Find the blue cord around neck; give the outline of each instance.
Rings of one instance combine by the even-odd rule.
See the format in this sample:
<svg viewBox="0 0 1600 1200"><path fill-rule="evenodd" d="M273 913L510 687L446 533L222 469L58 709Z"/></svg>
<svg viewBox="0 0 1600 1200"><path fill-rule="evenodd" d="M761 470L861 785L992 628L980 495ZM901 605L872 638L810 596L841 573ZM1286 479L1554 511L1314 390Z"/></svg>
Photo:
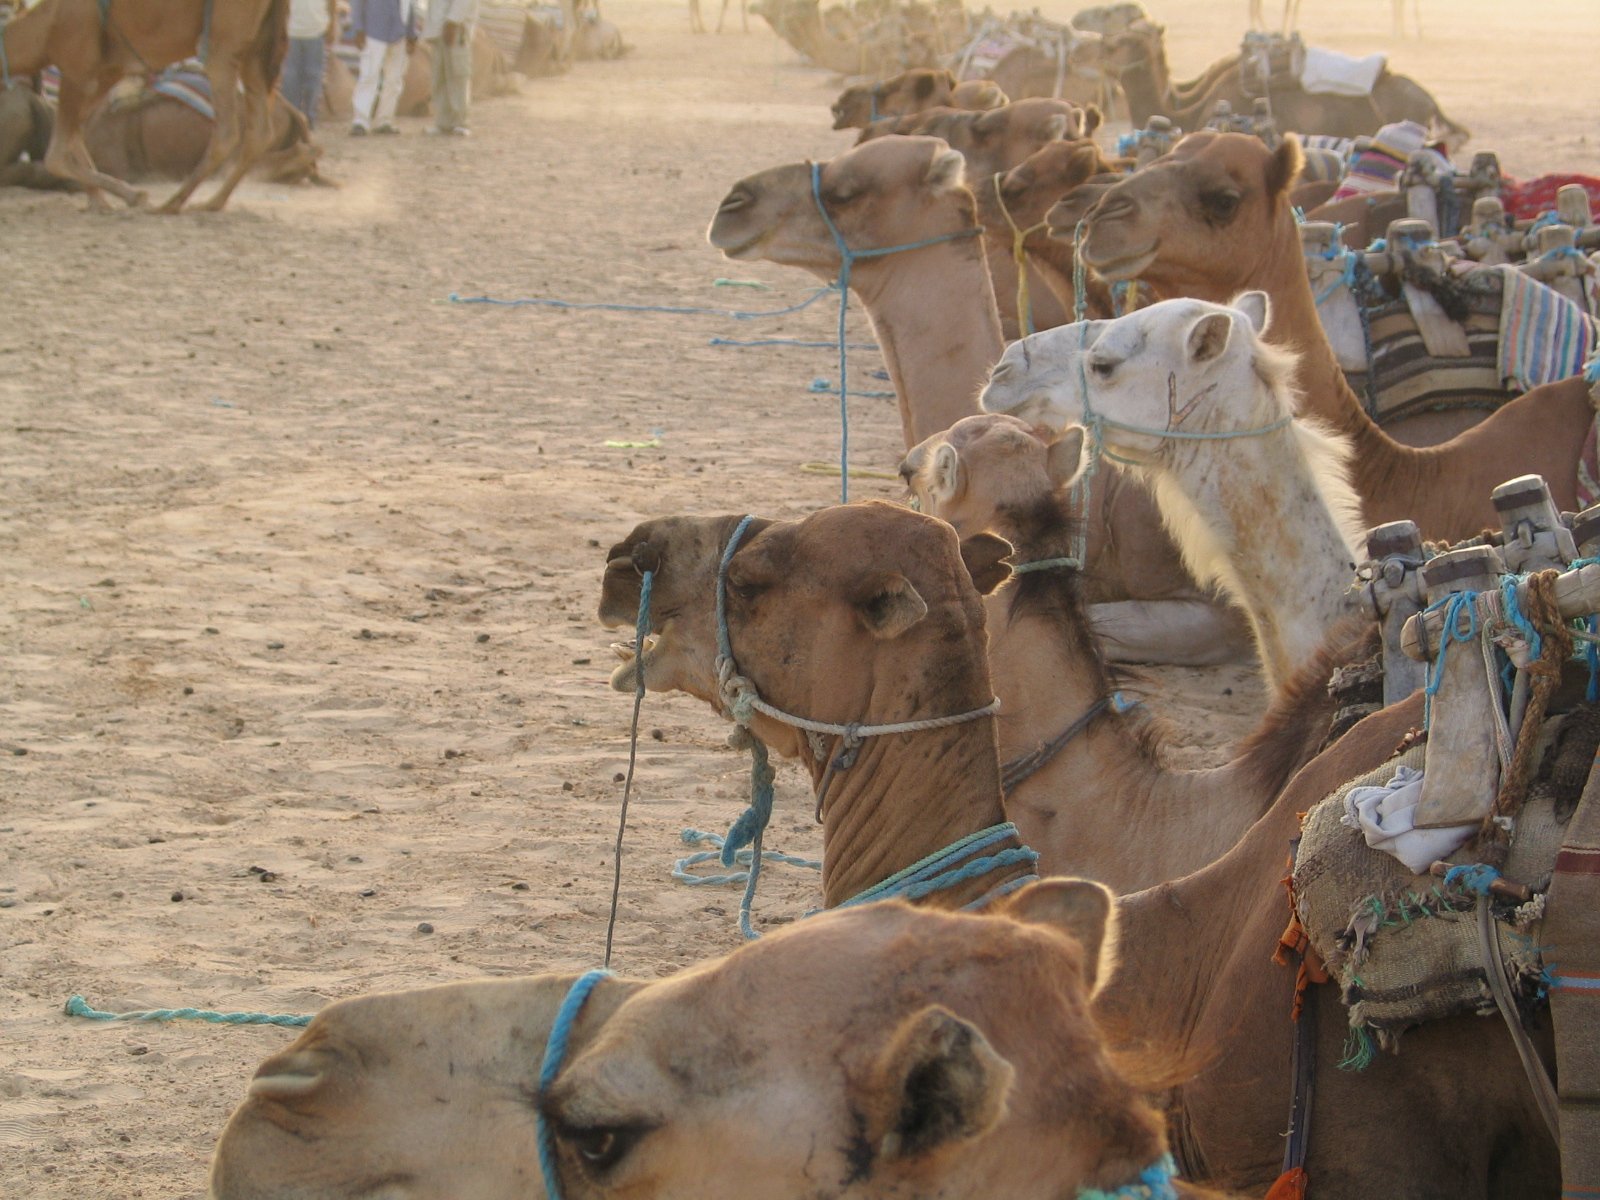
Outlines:
<svg viewBox="0 0 1600 1200"><path fill-rule="evenodd" d="M578 978L572 985L558 1010L549 1034L538 1080L539 1103L535 1107L538 1158L548 1200L562 1200L563 1195L555 1150L554 1134L543 1112L542 1105L566 1057L571 1030L594 987L603 980L610 977L610 971L591 970Z"/></svg>
<svg viewBox="0 0 1600 1200"><path fill-rule="evenodd" d="M1076 1200L1178 1200L1174 1181L1177 1176L1177 1167L1170 1152L1143 1170L1136 1180L1111 1190L1081 1188L1076 1194Z"/></svg>
<svg viewBox="0 0 1600 1200"><path fill-rule="evenodd" d="M841 503L849 503L848 434L848 401L847 370L848 349L846 325L852 269L855 261L886 256L977 236L983 232L981 225L909 243L857 251L850 247L830 216L822 198L820 183L822 164L813 162L811 166L811 189L815 205L824 224L833 240L841 259L841 266L835 286L840 294L838 328L839 367Z"/></svg>

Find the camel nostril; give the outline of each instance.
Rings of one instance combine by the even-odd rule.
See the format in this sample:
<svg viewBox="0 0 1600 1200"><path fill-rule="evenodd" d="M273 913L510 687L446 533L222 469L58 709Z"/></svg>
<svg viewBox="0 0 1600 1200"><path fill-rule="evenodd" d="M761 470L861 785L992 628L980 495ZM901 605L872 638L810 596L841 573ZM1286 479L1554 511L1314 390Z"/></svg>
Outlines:
<svg viewBox="0 0 1600 1200"><path fill-rule="evenodd" d="M728 194L719 206L718 213L726 213L735 211L750 204L753 198L746 190L736 188Z"/></svg>

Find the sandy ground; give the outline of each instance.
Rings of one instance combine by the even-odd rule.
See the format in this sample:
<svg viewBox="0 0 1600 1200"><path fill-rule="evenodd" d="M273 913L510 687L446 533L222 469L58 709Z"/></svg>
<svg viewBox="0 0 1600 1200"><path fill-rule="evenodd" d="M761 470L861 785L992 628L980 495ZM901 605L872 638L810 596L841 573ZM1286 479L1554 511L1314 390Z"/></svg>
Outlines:
<svg viewBox="0 0 1600 1200"><path fill-rule="evenodd" d="M833 499L837 482L796 469L833 451L833 402L805 391L829 366L826 352L715 349L707 339L755 331L723 319L457 307L449 293L768 307L802 296L811 282L772 266L727 266L703 242L702 229L731 181L760 167L842 149L825 113L837 83L797 61L769 32L694 39L677 4L610 4L637 52L477 108L472 139L327 137L337 192L248 185L222 216L90 218L76 197L0 194L0 1149L0 1196L197 1197L213 1140L257 1061L288 1040L282 1030L96 1025L59 1015L70 993L109 1009L180 1005L299 1013L368 989L596 964L603 934L629 703L607 689L609 637L592 618L604 549L642 518L677 511L800 515ZM1387 3L1308 4L1303 23L1316 40L1351 50L1387 48L1517 173L1594 168L1595 82L1572 47L1600 18L1591 0L1541 5L1542 34L1500 6L1426 6L1428 40L1389 41ZM680 827L722 828L742 807L744 760L723 747L725 728L697 703L651 697L626 857L617 967L650 976L734 947L733 893L683 890L666 877ZM1164 673L1153 698L1204 758L1249 726L1261 696L1247 670ZM1235 42L1246 4L1164 3L1177 70L1188 75ZM889 468L898 457L898 423L888 401L860 401L853 430L858 463ZM784 768L773 843L800 852L818 849L798 774ZM786 918L815 903L814 879L773 872L761 909ZM821 307L759 327L762 334L829 337L833 317ZM713 287L724 274L771 283L773 293ZM859 481L857 496L895 495L891 483ZM607 447L657 438L658 450Z"/></svg>

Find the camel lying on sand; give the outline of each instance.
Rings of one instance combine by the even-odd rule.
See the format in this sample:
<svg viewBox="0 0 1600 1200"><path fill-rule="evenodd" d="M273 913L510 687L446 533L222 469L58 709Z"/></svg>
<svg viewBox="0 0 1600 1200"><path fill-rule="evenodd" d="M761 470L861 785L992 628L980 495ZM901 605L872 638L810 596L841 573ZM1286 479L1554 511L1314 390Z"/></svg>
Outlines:
<svg viewBox="0 0 1600 1200"><path fill-rule="evenodd" d="M1227 101L1235 112L1250 112L1255 96L1243 83L1242 59L1236 53L1215 64L1189 85L1173 85L1164 42L1164 26L1142 20L1120 34L1107 38L1102 51L1103 65L1122 85L1134 128L1143 128L1151 115L1164 115L1180 128L1199 129L1210 120L1219 102ZM1367 97L1306 93L1296 81L1274 78L1269 89L1271 110L1278 130L1352 137L1375 133L1384 124L1408 119L1436 130L1458 148L1470 138L1470 131L1449 119L1432 96L1413 79L1384 69Z"/></svg>
<svg viewBox="0 0 1600 1200"><path fill-rule="evenodd" d="M957 81L953 73L942 69L920 68L903 72L879 82L854 84L843 90L833 105L834 129L864 128L881 119L905 116L937 107L974 111L982 111L1000 107L1009 101L1005 93L988 80Z"/></svg>
<svg viewBox="0 0 1600 1200"><path fill-rule="evenodd" d="M473 41L472 91L475 98L495 97L519 94L520 87L498 46L482 27L474 31ZM430 43L421 42L407 59L401 95L396 110L400 116L426 116L430 110L432 91L432 49ZM353 115L353 97L356 79L342 59L330 54L326 66L319 116L342 122L349 122Z"/></svg>
<svg viewBox="0 0 1600 1200"><path fill-rule="evenodd" d="M1274 705L1229 764L1209 771L1176 771L1161 764L1159 732L1139 728L1111 702L1113 686L1090 632L1077 571L1066 568L1024 572L988 596L982 625L960 611L908 630L894 644L839 654L827 640L805 653L819 668L793 680L782 665L789 650L729 615L738 668L764 694L781 686L787 710L809 716L850 712L849 690L872 680L876 694L898 679L983 670L986 623L988 672L1001 703L997 727L1005 812L1039 855L1043 872L1084 874L1118 889L1146 886L1196 870L1232 846L1327 736L1334 705L1326 689L1334 657L1321 661ZM819 598L879 578L907 578L932 608L940 569L965 570L987 591L1011 573L998 559L988 529L1018 538L1011 562L1043 562L1065 553L1072 536L1070 491L1049 474L1063 462L1011 417L968 417L946 434L965 471L978 471L958 504L940 509L963 523L959 562L939 523L879 504L834 509L826 527L855 549L850 563L832 566L817 529L801 525L792 536L809 547L800 579L763 599L799 629L828 628ZM645 648L645 683L651 691L683 691L725 712L716 670L715 605L718 565L734 519L671 517L646 521L609 552L599 608L602 624L632 627L641 585L638 561L654 562L651 633ZM970 833L1002 810L1002 799L976 788L923 788L917 781L929 762L969 762L993 751L992 734L979 722L894 740L823 784L835 745L816 746L764 721L756 732L778 753L798 757L819 791L824 830L824 870L863 851L855 829L870 813L911 803L917 814L881 814L890 828L917 823L913 853L933 853L927 829L948 832L953 820ZM613 688L630 693L637 684L637 652L619 646L624 661L612 677ZM887 713L910 706L904 697L880 702ZM1338 660L1356 658L1356 648L1338 645ZM883 664L891 649L896 665L891 677Z"/></svg>
<svg viewBox="0 0 1600 1200"><path fill-rule="evenodd" d="M1305 267L1298 229L1286 192L1301 163L1298 143L1289 138L1274 152L1250 135L1203 132L1186 137L1171 154L1098 194L1081 247L1087 265L1108 280L1140 279L1162 298L1191 297L1224 304L1244 290L1262 290L1270 297L1274 319L1268 340L1297 354L1304 414L1317 417L1353 442L1352 476L1367 527L1395 520L1412 519L1426 539L1458 540L1498 524L1490 498L1493 487L1519 473L1539 474L1548 482L1558 509L1577 511L1577 476L1583 445L1595 418L1587 384L1580 377L1532 389L1448 442L1422 450L1398 444L1370 419L1346 382L1322 326ZM1051 215L1052 233L1069 238L1077 220L1070 195Z"/></svg>
<svg viewBox="0 0 1600 1200"><path fill-rule="evenodd" d="M986 410L1012 414L1031 424L1068 431L1068 457L1105 454L1146 482L1192 576L1218 587L1248 614L1267 685L1279 693L1320 650L1334 625L1354 612L1349 594L1362 541L1358 501L1349 483L1349 442L1312 422L1295 420L1294 356L1259 339L1269 326L1265 294L1253 291L1236 298L1232 308L1186 299L1163 301L1113 321L1100 321L1039 333L1006 349L980 399ZM949 494L960 481L936 465L930 491Z"/></svg>
<svg viewBox="0 0 1600 1200"><path fill-rule="evenodd" d="M826 1178L835 1196L866 1200L919 1193L937 1179L941 1195L990 1196L997 1185L1020 1200L1041 1200L1130 1184L1165 1158L1163 1123L1109 1056L1088 1002L1115 943L1106 892L1078 881L1051 880L1027 887L985 917L933 913L890 903L819 917L664 981L600 980L583 1003L552 1086L539 1085L545 1042L575 976L550 975L449 984L349 999L326 1007L291 1046L262 1063L218 1141L209 1181L212 1200L345 1200L391 1193L421 1200L542 1200L537 1120L550 1122L560 1191L573 1199L611 1194L793 1197ZM709 1125L719 1127L717 1164L703 1162Z"/></svg>
<svg viewBox="0 0 1600 1200"><path fill-rule="evenodd" d="M976 239L960 238L856 262L850 285L867 310L896 392L907 449L977 410L976 397L1004 348L989 275ZM1212 662L1240 655L1247 645L1236 623L1187 577L1147 492L1108 475L1091 496L1087 569L1098 630L1121 661ZM963 159L932 138L896 137L875 140L817 166L823 201L846 244L859 248L900 246L976 228L974 198L964 185ZM833 280L841 268L840 253L812 198L812 165L797 163L762 171L733 185L712 223L707 237L730 258L764 258Z"/></svg>
<svg viewBox="0 0 1600 1200"><path fill-rule="evenodd" d="M31 75L53 64L61 73L57 121L43 165L53 174L71 179L85 189L91 210L106 211L105 190L132 206L143 205L146 195L98 169L83 137L85 117L119 79L130 73L155 71L196 54L203 39L206 44L207 69L216 116L205 155L160 211L178 213L199 185L231 158L235 161L222 184L203 207L219 211L268 143L268 104L286 49L287 0L124 0L114 11L95 0L43 0L0 27L0 49L12 74Z"/></svg>
<svg viewBox="0 0 1600 1200"><path fill-rule="evenodd" d="M45 169L43 161L53 126L53 112L45 101L26 86L0 87L0 186L18 186L44 190L70 190L75 185Z"/></svg>

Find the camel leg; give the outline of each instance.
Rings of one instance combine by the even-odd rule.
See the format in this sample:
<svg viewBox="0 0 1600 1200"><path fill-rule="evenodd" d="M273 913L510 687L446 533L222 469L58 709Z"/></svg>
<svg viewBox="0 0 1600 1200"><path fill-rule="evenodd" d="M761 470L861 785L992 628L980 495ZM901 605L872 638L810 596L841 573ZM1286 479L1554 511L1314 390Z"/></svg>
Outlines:
<svg viewBox="0 0 1600 1200"><path fill-rule="evenodd" d="M170 216L179 213L198 186L213 174L240 144L244 134L242 127L238 64L218 54L208 69L215 120L211 138L200 161L172 196L157 211Z"/></svg>
<svg viewBox="0 0 1600 1200"><path fill-rule="evenodd" d="M233 191L264 151L271 138L270 106L272 91L258 65L252 61L246 64L244 73L242 132L237 160L223 184L201 207L206 211L219 211L225 206Z"/></svg>
<svg viewBox="0 0 1600 1200"><path fill-rule="evenodd" d="M727 10L728 10L729 0L722 0L716 32L720 35L724 29Z"/></svg>
<svg viewBox="0 0 1600 1200"><path fill-rule="evenodd" d="M1125 663L1157 663L1185 666L1204 666L1249 661L1253 654L1251 636L1241 613L1221 604L1195 599L1158 601L1122 601L1092 604L1089 611L1091 628L1109 661Z"/></svg>
<svg viewBox="0 0 1600 1200"><path fill-rule="evenodd" d="M90 211L101 212L110 211L103 192L110 191L131 207L143 206L147 194L133 188L123 181L97 170L83 138L82 120L88 106L83 87L62 77L56 121L45 157L44 167L49 173L77 183L87 193Z"/></svg>
<svg viewBox="0 0 1600 1200"><path fill-rule="evenodd" d="M690 0L691 33L703 33L707 32L701 13L699 0Z"/></svg>

